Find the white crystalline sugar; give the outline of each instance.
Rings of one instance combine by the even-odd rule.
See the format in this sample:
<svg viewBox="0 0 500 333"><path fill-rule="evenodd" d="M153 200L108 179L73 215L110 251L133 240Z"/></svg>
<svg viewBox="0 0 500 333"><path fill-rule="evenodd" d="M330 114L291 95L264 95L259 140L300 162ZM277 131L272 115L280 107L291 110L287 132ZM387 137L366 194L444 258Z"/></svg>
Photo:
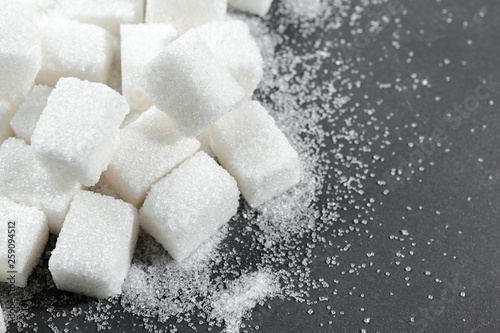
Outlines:
<svg viewBox="0 0 500 333"><path fill-rule="evenodd" d="M205 297L206 293L213 289L213 279L209 278L213 274L212 263L218 255L218 246L227 235L227 227L223 226L201 245L187 258L183 262L178 262L172 259L160 244L156 242L152 237L144 233L140 235L130 270L122 288L121 302L125 311L129 311L137 315L145 315L157 318L161 321L165 318L171 318L178 315L184 315L194 309L199 309L199 300Z"/></svg>
<svg viewBox="0 0 500 333"><path fill-rule="evenodd" d="M165 177L152 186L140 211L141 226L143 230L153 236L169 253L175 260L182 261L187 257L235 214L238 206L239 192L235 181L229 174L204 152L198 152Z"/></svg>
<svg viewBox="0 0 500 333"><path fill-rule="evenodd" d="M120 24L142 23L144 15L144 0L62 0L56 0L61 7L63 13L73 20L97 25L107 30L114 35L120 35Z"/></svg>
<svg viewBox="0 0 500 333"><path fill-rule="evenodd" d="M211 127L211 147L221 164L236 180L243 196L251 206L255 207L280 194L299 182L300 176L300 167L297 153L290 144L285 136L276 125L273 119L259 102L253 101L248 101L243 103L237 108L233 110Z"/></svg>
<svg viewBox="0 0 500 333"><path fill-rule="evenodd" d="M196 136L227 112L244 97L245 93L228 71L213 55L206 44L202 42L196 30L190 30L173 42L145 67L146 89L148 96L154 104L172 118L177 128L187 136Z"/></svg>
<svg viewBox="0 0 500 333"><path fill-rule="evenodd" d="M262 16L266 15L270 8L273 0L228 0L228 4L232 7L236 9L250 13L255 14Z"/></svg>
<svg viewBox="0 0 500 333"><path fill-rule="evenodd" d="M196 152L201 144L194 138L186 138L176 130L168 116L154 107L152 107L132 123L124 128L121 133L121 143L115 154L104 175L107 181L125 201L137 205L142 202L150 186Z"/></svg>
<svg viewBox="0 0 500 333"><path fill-rule="evenodd" d="M210 146L210 127L209 127L198 135L197 134L196 138L200 143L200 150L204 152L208 155L213 158L215 156Z"/></svg>
<svg viewBox="0 0 500 333"><path fill-rule="evenodd" d="M165 23L172 24L177 30L181 34L194 27L213 21L222 20L225 18L227 7L227 0L148 0L146 6L145 23Z"/></svg>
<svg viewBox="0 0 500 333"><path fill-rule="evenodd" d="M33 154L31 146L28 146L22 139L8 138L0 147L0 195L8 197L19 203L24 203L29 206L33 206L43 211L47 217L50 231L58 234L61 227L73 196L82 187L79 183L62 179L48 172L40 164Z"/></svg>
<svg viewBox="0 0 500 333"><path fill-rule="evenodd" d="M36 125L47 103L47 99L53 89L51 87L40 85L35 85L28 95L26 99L20 106L14 115L10 122L12 128L16 137L24 139L29 144Z"/></svg>
<svg viewBox="0 0 500 333"><path fill-rule="evenodd" d="M0 333L6 333L6 328L5 321L3 316L3 312L1 306L0 307Z"/></svg>
<svg viewBox="0 0 500 333"><path fill-rule="evenodd" d="M263 76L263 60L259 49L255 41L251 35L247 24L238 20L230 20L222 22L214 22L203 25L196 29L200 36L218 60L228 69L239 85L245 89L247 97L251 96Z"/></svg>
<svg viewBox="0 0 500 333"><path fill-rule="evenodd" d="M0 144L6 139L14 135L13 131L9 123L9 122L13 116L15 111L15 109L10 103L5 100L0 100Z"/></svg>
<svg viewBox="0 0 500 333"><path fill-rule="evenodd" d="M0 195L0 282L14 283L17 287L26 287L28 278L43 252L48 239L49 233L47 219L43 212L34 207L29 207L22 204L18 204L12 200ZM8 273L14 271L17 273Z"/></svg>
<svg viewBox="0 0 500 333"><path fill-rule="evenodd" d="M0 12L0 65L0 102L4 101L10 103L13 107L23 100L33 85L36 76L41 66L41 61L40 36L36 26L31 21L30 17L26 16L21 6L17 2L8 0L0 0L0 6L2 9Z"/></svg>
<svg viewBox="0 0 500 333"><path fill-rule="evenodd" d="M113 38L108 31L95 25L71 21L61 18L54 18L49 21L40 28L42 40L42 66L36 78L36 83L48 85L53 87L61 77L75 77L86 80L105 83L107 82L113 57L114 47L114 42Z"/></svg>
<svg viewBox="0 0 500 333"><path fill-rule="evenodd" d="M236 280L231 282L227 288L219 292L213 296L211 317L219 321L224 321L225 325L224 332L231 333L239 333L242 322L242 319L250 315L250 310L254 308L258 302L262 301L269 297L273 297L279 293L280 287L276 277L272 273L265 271L259 271L242 275Z"/></svg>
<svg viewBox="0 0 500 333"><path fill-rule="evenodd" d="M31 140L33 149L37 157L50 172L81 183L87 186L95 185L98 181L102 172L106 169L114 153L118 147L120 139L120 125L129 110L129 106L123 96L103 84L79 80L75 78L62 78L48 99L47 105L42 114L37 124Z"/></svg>
<svg viewBox="0 0 500 333"><path fill-rule="evenodd" d="M120 26L121 46L122 91L130 106L132 111L139 112L143 112L153 105L146 95L144 88L143 74L145 66L171 43L177 37L177 33L174 27L168 24L129 24Z"/></svg>
<svg viewBox="0 0 500 333"><path fill-rule="evenodd" d="M75 196L49 261L49 268L57 288L98 298L105 298L121 294L121 287L127 275L138 236L138 221L136 209L131 205L120 200L87 191L80 191Z"/></svg>
<svg viewBox="0 0 500 333"><path fill-rule="evenodd" d="M121 60L120 43L120 39L121 38L117 37L113 39L113 57L110 68L109 73L106 84L114 90L122 94L121 83L122 79L121 68Z"/></svg>

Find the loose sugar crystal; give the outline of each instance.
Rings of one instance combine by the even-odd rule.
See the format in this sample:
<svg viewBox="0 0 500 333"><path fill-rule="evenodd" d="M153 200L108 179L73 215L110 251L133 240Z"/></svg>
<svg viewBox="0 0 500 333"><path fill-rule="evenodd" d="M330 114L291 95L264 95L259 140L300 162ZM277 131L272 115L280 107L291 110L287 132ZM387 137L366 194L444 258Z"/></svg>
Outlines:
<svg viewBox="0 0 500 333"><path fill-rule="evenodd" d="M37 157L50 172L63 176L68 179L77 181L87 186L95 185L98 181L102 172L106 169L119 144L120 138L120 125L129 110L126 100L117 92L102 84L79 80L75 78L62 78L48 99L47 105L42 114L37 124L31 140L33 149Z"/></svg>
<svg viewBox="0 0 500 333"><path fill-rule="evenodd" d="M240 86L244 88L247 97L251 96L263 76L263 60L259 49L255 41L251 35L247 24L238 20L230 20L223 22L214 22L203 25L196 29L200 36L215 56L230 72Z"/></svg>
<svg viewBox="0 0 500 333"><path fill-rule="evenodd" d="M114 35L120 34L120 24L142 23L144 16L144 0L61 0L57 0L61 6L64 14L73 20L97 25L107 30Z"/></svg>
<svg viewBox="0 0 500 333"><path fill-rule="evenodd" d="M28 278L43 252L48 239L49 232L48 228L47 219L43 212L34 207L29 207L22 204L18 204L6 197L0 196L0 282L4 282L11 283L19 287L26 287Z"/></svg>
<svg viewBox="0 0 500 333"><path fill-rule="evenodd" d="M212 21L221 20L225 18L227 7L227 0L147 0L145 20L146 23L165 23L172 24L177 30L179 34L181 34L192 28Z"/></svg>
<svg viewBox="0 0 500 333"><path fill-rule="evenodd" d="M5 100L0 100L0 144L6 139L14 135L13 131L9 123L14 114L15 109L10 103Z"/></svg>
<svg viewBox="0 0 500 333"><path fill-rule="evenodd" d="M49 261L49 270L58 289L79 293L98 298L105 298L121 294L121 287L127 275L138 236L138 221L136 209L131 205L120 200L88 191L80 191L75 196Z"/></svg>
<svg viewBox="0 0 500 333"><path fill-rule="evenodd" d="M241 327L243 318L246 318L248 313L255 307L257 303L262 301L269 297L272 297L279 293L280 287L276 277L273 273L262 270L255 272L242 274L236 279L227 283L228 287L217 292L213 297L211 306L212 310L210 316L218 320L224 320L225 326L225 332L239 332Z"/></svg>
<svg viewBox="0 0 500 333"><path fill-rule="evenodd" d="M61 18L50 20L40 28L42 39L42 49L43 57L42 66L36 79L37 83L48 85L53 87L61 77L75 77L89 81L106 83L108 78L113 57L114 45L113 37L104 29L95 25L71 21Z"/></svg>
<svg viewBox="0 0 500 333"><path fill-rule="evenodd" d="M0 333L6 333L6 327L1 306L0 307Z"/></svg>
<svg viewBox="0 0 500 333"><path fill-rule="evenodd" d="M0 100L12 104L12 107L22 101L33 86L35 78L41 66L42 58L40 43L40 36L37 28L25 14L20 4L15 1L0 0L0 33Z"/></svg>
<svg viewBox="0 0 500 333"><path fill-rule="evenodd" d="M176 130L168 116L154 107L152 107L131 124L125 127L121 134L121 143L104 175L108 182L124 200L136 205L142 202L151 185L164 176L183 161L195 153L201 145L195 138L186 138Z"/></svg>
<svg viewBox="0 0 500 333"><path fill-rule="evenodd" d="M166 50L162 52L145 67L146 83L146 92L153 103L161 110L167 113L173 120L178 129L187 136L196 136L227 112L244 97L245 93L228 71L214 56L195 30L190 30L168 46Z"/></svg>
<svg viewBox="0 0 500 333"><path fill-rule="evenodd" d="M22 139L8 138L0 147L0 195L8 197L17 202L36 207L44 212L47 217L50 231L54 233L58 233L61 227L73 196L82 187L79 183L62 179L48 172L43 168L35 157L30 146L28 146Z"/></svg>
<svg viewBox="0 0 500 333"><path fill-rule="evenodd" d="M129 24L125 25L121 25L121 58L122 80L122 93L126 98L133 112L143 112L153 105L146 95L144 88L144 80L143 76L144 68L147 64L163 50L177 37L177 33L173 26L168 24Z"/></svg>
<svg viewBox="0 0 500 333"><path fill-rule="evenodd" d="M28 95L24 103L20 105L13 118L11 119L10 124L16 137L24 139L29 144L36 125L47 103L47 99L53 89L51 87L40 85L35 85Z"/></svg>
<svg viewBox="0 0 500 333"><path fill-rule="evenodd" d="M268 12L272 4L272 0L228 0L228 4L232 7L239 10L258 15L263 16Z"/></svg>
<svg viewBox="0 0 500 333"><path fill-rule="evenodd" d="M238 206L239 192L235 181L229 174L204 152L199 152L152 186L140 211L141 228L153 236L170 254L176 261L181 261L187 257L212 234L235 214Z"/></svg>
<svg viewBox="0 0 500 333"><path fill-rule="evenodd" d="M226 115L211 127L211 146L220 163L236 180L243 196L252 207L258 206L264 202L280 194L299 182L300 174L300 167L297 153L292 147L285 136L278 128L273 119L259 102L247 101Z"/></svg>

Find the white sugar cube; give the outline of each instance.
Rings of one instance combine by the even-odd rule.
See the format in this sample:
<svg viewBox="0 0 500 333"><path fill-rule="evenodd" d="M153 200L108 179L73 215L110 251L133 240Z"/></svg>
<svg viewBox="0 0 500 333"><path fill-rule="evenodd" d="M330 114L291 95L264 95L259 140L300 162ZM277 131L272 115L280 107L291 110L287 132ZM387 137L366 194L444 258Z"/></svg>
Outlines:
<svg viewBox="0 0 500 333"><path fill-rule="evenodd" d="M165 23L172 24L177 30L179 34L181 34L192 28L212 21L221 20L225 18L227 7L227 0L147 0L145 20L146 23Z"/></svg>
<svg viewBox="0 0 500 333"><path fill-rule="evenodd" d="M50 232L58 233L61 227L73 196L82 187L79 183L62 179L48 172L40 164L33 154L31 146L28 146L22 139L8 138L0 147L0 195L8 197L19 203L24 203L27 205L36 207L44 212L48 219Z"/></svg>
<svg viewBox="0 0 500 333"><path fill-rule="evenodd" d="M218 121L211 129L211 146L220 163L236 180L243 196L252 207L258 206L264 202L280 194L299 182L300 174L300 167L297 153L290 144L285 136L276 125L274 120L259 102L247 101Z"/></svg>
<svg viewBox="0 0 500 333"><path fill-rule="evenodd" d="M49 227L50 231L58 234L62 224L70 203L74 195L82 187L79 183L62 179L48 172L43 168L35 157L30 146L29 146L21 139L9 138L0 147L0 195L8 197L19 203L24 203L27 205L36 207L44 212L48 219Z"/></svg>
<svg viewBox="0 0 500 333"><path fill-rule="evenodd" d="M120 125L126 115L129 111L129 107L124 97L104 84L81 81L75 78L62 78L48 99L47 104L37 124L31 140L33 149L37 157L50 172L63 176L68 179L77 181L87 186L95 185L98 181L102 172L106 169L119 144L120 138Z"/></svg>
<svg viewBox="0 0 500 333"><path fill-rule="evenodd" d="M0 0L0 5L1 9L0 14L0 101L6 101L14 106L23 100L32 87L36 76L41 66L42 58L40 43L40 36L37 28L31 21L21 6L15 1Z"/></svg>
<svg viewBox="0 0 500 333"><path fill-rule="evenodd" d="M230 20L222 22L214 22L203 25L196 29L202 39L220 62L228 69L239 85L245 89L247 97L251 96L263 76L263 60L259 49L255 41L251 35L247 24L238 20Z"/></svg>
<svg viewBox="0 0 500 333"><path fill-rule="evenodd" d="M6 327L1 306L0 307L0 333L6 333Z"/></svg>
<svg viewBox="0 0 500 333"><path fill-rule="evenodd" d="M143 112L153 105L146 95L144 88L144 80L143 76L144 68L148 63L170 44L178 36L174 27L168 24L130 24L121 26L121 57L122 79L122 91L128 102L132 111L139 112Z"/></svg>
<svg viewBox="0 0 500 333"><path fill-rule="evenodd" d="M12 200L0 195L0 282L12 283L19 287L26 287L29 276L38 262L47 242L49 233L47 219L43 212L34 207L29 207L23 204L17 204Z"/></svg>
<svg viewBox="0 0 500 333"><path fill-rule="evenodd" d="M13 131L9 123L14 114L15 109L10 103L5 100L0 100L0 144L6 139L14 135Z"/></svg>
<svg viewBox="0 0 500 333"><path fill-rule="evenodd" d="M97 25L106 29L114 35L118 35L120 31L120 24L142 23L144 19L144 0L60 0L56 1L61 5L63 13L73 20Z"/></svg>
<svg viewBox="0 0 500 333"><path fill-rule="evenodd" d="M141 204L150 186L196 152L201 145L195 138L186 138L176 130L168 116L154 107L152 107L131 124L123 129L121 135L121 143L104 175L108 182L124 200L136 205Z"/></svg>
<svg viewBox="0 0 500 333"><path fill-rule="evenodd" d="M273 0L228 0L228 4L232 7L236 9L250 13L255 14L262 16L266 15L270 8Z"/></svg>
<svg viewBox="0 0 500 333"><path fill-rule="evenodd" d="M170 254L176 261L181 261L187 257L212 234L235 214L238 206L239 192L235 181L229 174L204 152L199 152L152 186L140 211L140 221L142 229L153 236Z"/></svg>
<svg viewBox="0 0 500 333"><path fill-rule="evenodd" d="M43 57L42 66L36 79L36 83L54 86L61 77L75 77L89 81L106 83L108 78L113 57L114 45L113 37L103 28L90 24L75 22L60 18L50 20L40 28L42 39L42 49Z"/></svg>
<svg viewBox="0 0 500 333"><path fill-rule="evenodd" d="M25 101L20 106L11 120L10 123L16 137L24 139L29 144L36 125L47 103L47 99L53 89L51 87L40 85L35 85L28 95Z"/></svg>
<svg viewBox="0 0 500 333"><path fill-rule="evenodd" d="M176 127L187 136L196 136L227 112L244 97L245 93L228 71L214 56L195 30L190 30L171 44L145 67L146 85L146 92L153 103L173 119Z"/></svg>
<svg viewBox="0 0 500 333"><path fill-rule="evenodd" d="M136 209L131 205L117 199L88 191L80 191L75 196L49 261L49 269L57 288L98 298L105 298L121 294L121 287L127 275L137 240L139 226Z"/></svg>

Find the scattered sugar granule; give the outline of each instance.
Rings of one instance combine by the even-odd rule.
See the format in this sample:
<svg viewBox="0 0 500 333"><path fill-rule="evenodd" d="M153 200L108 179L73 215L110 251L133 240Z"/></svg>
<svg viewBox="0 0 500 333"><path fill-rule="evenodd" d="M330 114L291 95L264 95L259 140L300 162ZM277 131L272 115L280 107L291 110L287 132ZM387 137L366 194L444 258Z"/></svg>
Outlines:
<svg viewBox="0 0 500 333"><path fill-rule="evenodd" d="M236 280L231 282L227 289L223 289L213 296L211 317L218 320L223 320L225 324L225 333L238 333L243 319L248 318L250 314L250 310L254 308L256 304L270 297L274 297L279 293L280 287L275 275L266 271L259 271L242 275Z"/></svg>

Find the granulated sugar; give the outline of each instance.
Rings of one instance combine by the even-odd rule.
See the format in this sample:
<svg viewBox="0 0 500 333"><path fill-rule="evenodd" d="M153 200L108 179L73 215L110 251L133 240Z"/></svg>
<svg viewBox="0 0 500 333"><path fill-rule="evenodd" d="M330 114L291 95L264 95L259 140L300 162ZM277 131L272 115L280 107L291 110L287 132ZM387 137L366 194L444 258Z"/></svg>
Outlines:
<svg viewBox="0 0 500 333"><path fill-rule="evenodd" d="M250 311L255 307L257 303L266 299L266 298L273 297L279 294L280 287L274 274L263 271L259 271L249 274L243 275L229 284L228 288L220 291L212 296L213 299L211 303L212 307L211 318L215 319L218 323L223 320L225 325L225 332L230 333L239 332L242 324L242 318L250 318Z"/></svg>
<svg viewBox="0 0 500 333"><path fill-rule="evenodd" d="M327 45L299 48L284 43L285 35L280 34L287 26L293 27L306 38L322 27L324 22L341 21L343 14L326 1L276 1L274 7L281 24L276 30L270 21L237 13L229 14L248 23L261 50L265 63L264 77L256 93L256 99L262 101L299 154L302 167L302 182L285 194L266 203L257 210L250 209L244 202L228 226L219 231L192 256L182 263L175 262L162 247L146 234L140 235L133 261L120 298L98 301L55 291L46 264L49 251L36 271L28 288L10 293L8 299L1 298L3 303L14 299L18 309L9 312L9 321L21 329L29 326L32 321L31 307L47 307L49 327L54 331L65 331L67 325L62 325L59 318L84 317L87 322L94 323L98 329L113 329L115 307L121 304L125 311L143 318L143 326L150 331L161 331L159 323L167 322L167 330L175 331L176 324L168 319L176 318L177 322L185 322L194 329L200 324L225 325L227 332L238 332L244 318L248 319L254 306L270 297L291 297L300 300L308 293L295 286L300 283L309 283L304 264L306 247L317 227L316 222L324 214L318 204L329 170L327 153L321 150L330 133L321 128L320 121L337 112L331 107L341 107L349 98L336 94L332 79L324 87L316 86L316 81L322 73L323 64L332 58ZM90 190L115 195L102 180ZM87 300L89 307L78 305L78 299ZM67 302L77 306L70 308L58 309ZM256 255L242 256L239 251L250 251ZM331 78L340 79L342 70L338 70ZM325 110L319 103L333 103ZM329 211L327 219L337 216ZM52 237L48 249L54 245ZM8 291L3 285L2 294ZM321 12L323 17L315 19Z"/></svg>
<svg viewBox="0 0 500 333"><path fill-rule="evenodd" d="M332 56L326 45L305 48L297 55L297 46L287 46L280 35L259 18L233 14L236 18L244 20L249 26L262 52L265 66L263 78L255 97L264 103L299 154L302 167L302 182L285 194L266 203L257 210L250 209L244 202L241 206L238 214L229 225L226 238L221 234L216 235L209 244L203 246L204 255L202 259L190 258L189 263L178 264L172 261L159 245L144 241L148 236L141 238L130 273L125 285L121 303L128 311L163 322L172 317L185 321L194 329L197 324L224 325L226 332L238 332L244 318L248 319L254 305L270 297L292 298L301 302L308 298L308 290L296 286L321 287L324 283L310 280L307 257L312 257L312 242L316 241L316 232L326 228L337 220L337 204L322 208L318 204L330 172L329 167L328 153L323 150L325 140L331 140L329 132L324 130L320 122L331 117L349 100L349 96L342 96L333 85L349 67L340 67L323 86L315 86L319 76L324 75L323 68ZM305 1L301 6L290 2L278 2L277 10L287 19L281 24L294 25L302 19L304 27L302 37L306 38L322 25L322 19L315 20L316 13L328 10L330 16L334 8L325 2ZM162 327L148 322L144 325L153 330ZM349 133L336 136L340 139L349 138ZM338 20L342 20L339 12L333 16ZM331 27L322 31L333 31ZM346 195L352 191L343 191Z"/></svg>
<svg viewBox="0 0 500 333"><path fill-rule="evenodd" d="M129 274L124 284L121 302L125 309L140 315L150 317L157 317L159 321L163 322L174 316L182 316L192 311L200 305L198 297L206 297L211 291L211 262L219 260L217 250L217 246L227 234L227 227L223 227L188 258L180 263L173 260L160 244L156 243L151 236L144 234L140 237Z"/></svg>
<svg viewBox="0 0 500 333"><path fill-rule="evenodd" d="M395 115L391 112L378 113L387 85L379 84L380 95L358 96L364 84L373 84L373 69L360 72L352 59L362 61L362 53L346 41L362 33L367 24L361 18L372 5L384 5L387 1L357 1L354 7L349 0L274 0L271 17L263 18L236 13L229 15L247 23L261 51L264 61L264 77L253 97L263 103L299 154L302 170L301 182L284 194L265 203L257 209L252 209L242 200L236 216L188 259L178 264L150 235L141 234L121 297L99 300L56 291L47 268L48 257L54 245L54 237L50 238L48 247L27 288L10 293L5 285L0 286L0 300L10 322L21 330L33 330L34 309L47 308L41 315L54 332L76 329L86 331L107 329L113 331L186 332L189 328L200 331L220 331L221 327L227 332L254 331L260 328L251 321L253 308L271 298L301 302L303 312L318 317L318 326L331 325L335 318L344 314L341 304L335 310L330 304L320 311L310 308L342 292L359 297L355 288L348 291L343 282L321 274L321 269L332 269L346 276L346 280L373 266L376 253L370 250L357 262L343 262L343 255L357 245L353 240L369 243L374 236L368 228L378 204L366 189L366 183L378 184L380 192L389 193L389 185L382 175L385 161L378 155L393 144L389 139L389 120ZM411 242L400 247L403 254L413 247L412 233L399 228L403 231L393 239ZM90 189L98 192L112 193L104 181ZM374 321L364 310L359 324L365 326ZM411 89L411 85L398 81L396 90ZM382 268L376 268L381 277L388 277L392 274ZM374 20L369 26L379 32L383 30ZM399 37L395 34L387 38L397 46ZM132 328L122 325L128 320L139 324ZM6 305L13 301L17 307L6 312ZM388 17L390 21L398 22L398 17Z"/></svg>

